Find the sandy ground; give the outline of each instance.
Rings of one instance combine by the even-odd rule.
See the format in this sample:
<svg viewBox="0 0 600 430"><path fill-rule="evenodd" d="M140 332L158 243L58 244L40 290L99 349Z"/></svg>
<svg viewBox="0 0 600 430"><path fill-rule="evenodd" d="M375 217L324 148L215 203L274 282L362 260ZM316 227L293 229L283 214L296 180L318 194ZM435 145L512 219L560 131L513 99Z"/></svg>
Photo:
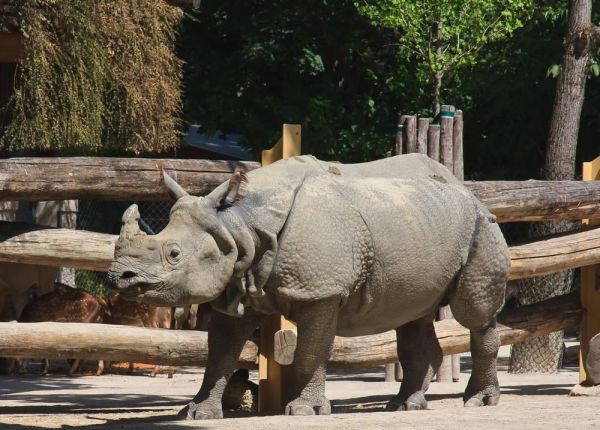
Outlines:
<svg viewBox="0 0 600 430"><path fill-rule="evenodd" d="M349 373L331 372L328 377L327 394L333 405L333 416L289 417L277 416L261 417L229 412L223 420L184 422L176 420L175 414L197 391L202 380L202 372L194 369L179 369L172 380L163 375L152 378L146 374L67 377L53 375L48 377L26 376L0 378L0 429L36 429L55 428L70 429L81 428L92 430L96 428L132 430L160 429L165 430L196 428L243 429L330 429L413 429L571 429L600 428L600 397L568 397L569 392L578 379L577 368L566 369L555 375L510 375L503 370L506 359L501 359L499 376L503 394L499 407L462 408L461 396L468 379L469 357L463 357L463 371L460 383L433 383L428 393L429 410L412 412L381 412L389 397L398 391L398 383L383 383L383 369Z"/></svg>

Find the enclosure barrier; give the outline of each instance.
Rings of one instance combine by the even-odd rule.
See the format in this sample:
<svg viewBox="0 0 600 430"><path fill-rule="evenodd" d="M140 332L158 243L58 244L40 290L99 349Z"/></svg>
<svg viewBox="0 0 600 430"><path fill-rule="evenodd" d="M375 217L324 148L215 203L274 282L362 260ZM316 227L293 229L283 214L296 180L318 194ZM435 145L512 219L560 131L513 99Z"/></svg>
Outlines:
<svg viewBox="0 0 600 430"><path fill-rule="evenodd" d="M90 232L78 230L51 228L40 228L26 224L14 223L0 221L0 248L0 261L7 262L41 265L100 271L107 271L112 261L117 235ZM521 279L545 275L559 271L596 264L600 264L600 227L590 230L536 242L510 247L511 265L509 280Z"/></svg>
<svg viewBox="0 0 600 430"><path fill-rule="evenodd" d="M99 324L45 322L41 323L24 323L2 322L0 326L0 356L97 359L117 361L138 361L156 364L182 366L203 366L207 364L208 350L207 332L185 331ZM572 294L554 298L538 303L502 312L499 317L498 329L502 345L517 343L530 338L577 326L580 322L582 312L578 296ZM336 337L328 365L332 368L346 369L371 367L398 361L395 331L389 331L382 334L349 338ZM452 319L435 321L435 329L444 355L469 352L470 332ZM258 363L258 348L255 343L250 341L245 344L238 366L244 368L255 368Z"/></svg>
<svg viewBox="0 0 600 430"><path fill-rule="evenodd" d="M0 160L0 201L30 200L58 200L81 199L116 200L170 200L167 190L163 185L162 173L163 169L190 193L196 195L204 195L209 193L217 186L227 180L236 169L251 170L260 167L260 163L243 161L209 160L196 160L88 157L57 157L55 158L16 158Z"/></svg>
<svg viewBox="0 0 600 430"><path fill-rule="evenodd" d="M0 160L0 201L31 200L105 199L110 200L170 200L167 191L162 185L161 168L173 177L192 195L204 195L229 178L236 169L252 170L260 167L260 163L231 161L142 159L75 157L71 158L17 158ZM564 181L529 181L468 181L464 184L474 193L501 222L553 220L575 220L600 218L600 182Z"/></svg>
<svg viewBox="0 0 600 430"><path fill-rule="evenodd" d="M161 181L161 170L165 170L194 195L203 195L228 178L235 169L253 170L260 164L228 161L83 158L20 158L0 161L0 201L69 199L74 198L126 200L155 200L168 198ZM194 364L203 363L206 343L201 337L193 338L186 332L164 332L159 329L49 323L30 324L0 323L0 356L26 356L131 359L168 364ZM600 182L553 181L490 181L465 183L498 218L498 222L587 218L593 220L600 218ZM13 223L0 223L0 261L39 264L105 271L113 258L115 236L74 230L32 227ZM510 248L511 250L511 280L537 276L576 267L600 264L600 228ZM583 309L575 296L566 296L501 314L500 334L504 345L578 325L581 319ZM394 331L382 334L349 339L337 338L330 362L331 367L363 367L397 361ZM468 332L452 320L436 321L436 330L445 355L468 351ZM594 271L584 271L585 294L591 295L584 299L586 337L595 330L600 310L595 309L600 301L594 288L596 276ZM439 129L440 147L437 151L440 157L449 158L448 138L443 139L442 127L414 120L427 129L427 142L435 141ZM407 129L415 138L414 148L423 152L424 130L413 130L412 120L408 120ZM247 344L242 361L256 364L255 346ZM187 343L198 343L195 361L186 351L192 347ZM401 132L400 144L414 145ZM425 149L435 155L436 149L429 144ZM140 344L136 338L153 347L152 351ZM162 335L178 340L170 344ZM262 340L273 345L273 336ZM582 352L587 347L582 335ZM599 176L597 167L592 179ZM599 158L593 162L600 165Z"/></svg>

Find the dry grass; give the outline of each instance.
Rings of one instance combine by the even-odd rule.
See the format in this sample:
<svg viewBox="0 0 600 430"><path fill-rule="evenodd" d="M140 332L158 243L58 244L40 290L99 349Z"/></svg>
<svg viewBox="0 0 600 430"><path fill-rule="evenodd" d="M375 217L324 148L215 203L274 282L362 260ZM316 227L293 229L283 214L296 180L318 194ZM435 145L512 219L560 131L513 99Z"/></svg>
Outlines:
<svg viewBox="0 0 600 430"><path fill-rule="evenodd" d="M182 15L180 10L162 1L148 0L98 0L89 2L77 0L34 0L26 2L13 2L12 6L21 23L20 30L25 37L26 57L18 68L18 81L14 96L6 107L12 120L0 138L0 148L13 151L26 150L57 151L72 153L94 153L116 150L124 150L132 153L165 151L178 145L181 97L181 62L174 53L174 45Z"/></svg>

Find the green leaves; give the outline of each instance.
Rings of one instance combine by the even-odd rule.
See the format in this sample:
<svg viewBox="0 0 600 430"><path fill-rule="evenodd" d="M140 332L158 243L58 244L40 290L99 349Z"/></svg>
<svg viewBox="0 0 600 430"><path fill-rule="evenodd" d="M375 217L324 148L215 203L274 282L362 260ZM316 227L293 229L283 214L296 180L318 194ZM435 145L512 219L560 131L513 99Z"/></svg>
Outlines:
<svg viewBox="0 0 600 430"><path fill-rule="evenodd" d="M299 70L302 74L306 74L311 76L315 76L321 73L325 70L324 66L323 61L320 55L307 48L302 48L302 55L299 60Z"/></svg>
<svg viewBox="0 0 600 430"><path fill-rule="evenodd" d="M400 43L409 48L412 57L416 58L421 69L425 71L424 75L430 82L434 80L436 73L446 74L460 67L476 65L480 50L486 44L509 37L514 31L523 26L524 22L530 18L533 12L534 0L449 0L432 2L427 0L355 0L355 4L360 13L368 17L373 24L378 26L396 28L401 32Z"/></svg>
<svg viewBox="0 0 600 430"><path fill-rule="evenodd" d="M556 78L560 75L561 69L562 68L560 64L554 64L549 66L546 73L546 77L549 77Z"/></svg>

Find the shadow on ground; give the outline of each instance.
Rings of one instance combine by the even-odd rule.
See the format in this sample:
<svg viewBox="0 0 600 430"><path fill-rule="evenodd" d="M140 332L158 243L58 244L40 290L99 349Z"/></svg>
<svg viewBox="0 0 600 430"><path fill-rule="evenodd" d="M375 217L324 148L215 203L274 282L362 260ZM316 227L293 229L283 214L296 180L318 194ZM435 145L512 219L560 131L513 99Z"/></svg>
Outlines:
<svg viewBox="0 0 600 430"><path fill-rule="evenodd" d="M168 394L147 394L117 393L107 394L106 392L90 393L87 389L94 388L93 384L79 378L57 377L48 377L36 380L16 377L0 379L0 399L10 397L14 404L3 406L0 400L0 429L7 428L18 430L39 430L47 428L37 421L30 421L33 425L14 424L2 425L2 415L25 415L38 416L51 415L85 415L87 422L84 426L62 424L61 429L74 429L83 428L93 430L97 428L124 429L129 426L152 430L156 429L171 430L194 428L198 429L207 428L200 422L174 422L179 419L176 414L190 399L190 395ZM334 414L351 414L383 411L391 396L379 394L332 400L332 406ZM573 385L569 383L519 385L515 384L501 386L502 394L511 396L566 396ZM383 381L383 376L381 368L365 370L352 375L334 371L327 375L329 381ZM430 402L449 400L459 407L463 393L453 393L439 394L433 393L426 396ZM254 416L248 413L234 412L225 412L225 418ZM127 414L153 414L140 417L132 417Z"/></svg>
<svg viewBox="0 0 600 430"><path fill-rule="evenodd" d="M98 418L99 424L90 424L83 427L79 425L62 425L60 428L65 430L86 428L85 430L105 429L108 427L126 428L126 426L131 425L143 426L144 429L152 430L157 429L163 430L196 429L200 429L207 428L196 422L192 423L195 425L186 424L182 420L181 424L171 422L177 419L177 415L165 415L156 417L114 419ZM47 430L45 426L40 427L27 425L11 424L10 427L11 430ZM93 417L88 416L87 419L93 419Z"/></svg>

